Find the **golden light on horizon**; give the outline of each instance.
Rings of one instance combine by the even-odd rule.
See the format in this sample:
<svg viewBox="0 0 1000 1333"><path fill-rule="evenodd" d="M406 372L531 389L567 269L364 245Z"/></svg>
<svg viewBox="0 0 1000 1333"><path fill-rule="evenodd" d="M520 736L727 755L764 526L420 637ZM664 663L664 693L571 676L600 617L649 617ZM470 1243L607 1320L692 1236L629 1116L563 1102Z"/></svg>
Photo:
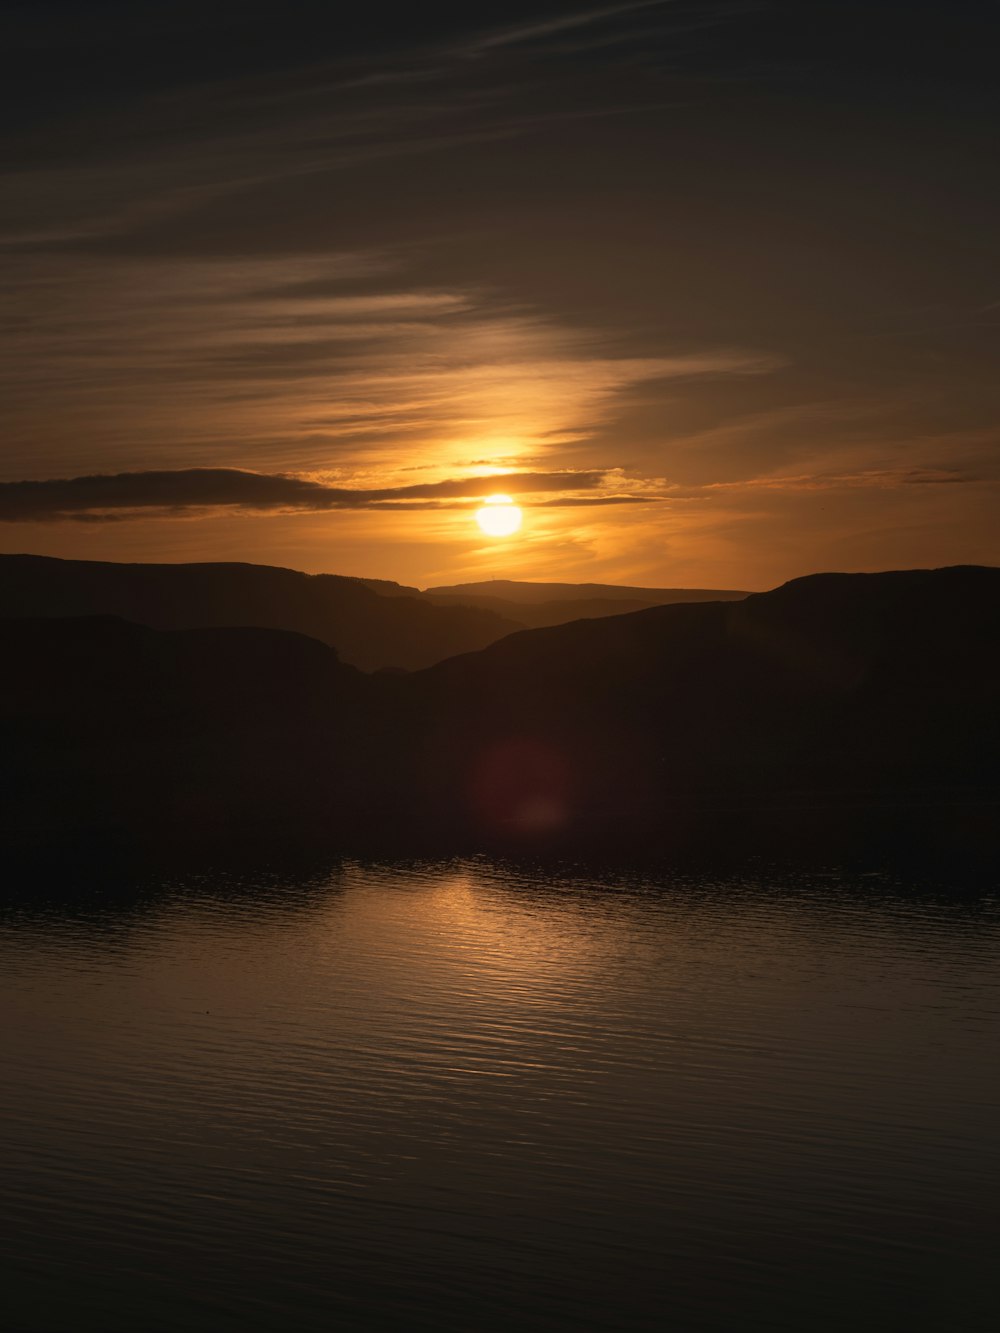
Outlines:
<svg viewBox="0 0 1000 1333"><path fill-rule="evenodd" d="M485 535L498 538L511 536L520 529L522 522L522 512L509 495L495 494L486 497L482 506L475 515L480 528Z"/></svg>

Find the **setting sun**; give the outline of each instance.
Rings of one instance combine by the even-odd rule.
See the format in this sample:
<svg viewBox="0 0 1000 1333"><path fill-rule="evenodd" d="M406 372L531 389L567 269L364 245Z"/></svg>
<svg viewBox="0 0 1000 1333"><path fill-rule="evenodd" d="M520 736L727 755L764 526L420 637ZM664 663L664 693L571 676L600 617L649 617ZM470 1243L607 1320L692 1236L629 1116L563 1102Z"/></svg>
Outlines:
<svg viewBox="0 0 1000 1333"><path fill-rule="evenodd" d="M494 537L505 537L513 535L520 529L522 521L522 512L509 495L497 494L486 497L483 505L476 513L476 519L484 534Z"/></svg>

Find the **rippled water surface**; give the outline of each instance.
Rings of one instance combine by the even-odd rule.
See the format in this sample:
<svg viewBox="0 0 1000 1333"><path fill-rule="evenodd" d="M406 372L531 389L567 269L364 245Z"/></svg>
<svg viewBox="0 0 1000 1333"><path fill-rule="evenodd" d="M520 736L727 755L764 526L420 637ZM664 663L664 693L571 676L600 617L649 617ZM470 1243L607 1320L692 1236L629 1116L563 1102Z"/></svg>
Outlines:
<svg viewBox="0 0 1000 1333"><path fill-rule="evenodd" d="M2 1326L17 1330L603 1329L982 1329L995 1327L1000 1161L1000 909L992 897L956 901L873 879L721 882L671 877L594 881L477 862L397 867L345 866L305 881L270 875L251 883L209 875L113 896L87 891L70 907L18 898L2 909L0 939L3 1183Z"/></svg>

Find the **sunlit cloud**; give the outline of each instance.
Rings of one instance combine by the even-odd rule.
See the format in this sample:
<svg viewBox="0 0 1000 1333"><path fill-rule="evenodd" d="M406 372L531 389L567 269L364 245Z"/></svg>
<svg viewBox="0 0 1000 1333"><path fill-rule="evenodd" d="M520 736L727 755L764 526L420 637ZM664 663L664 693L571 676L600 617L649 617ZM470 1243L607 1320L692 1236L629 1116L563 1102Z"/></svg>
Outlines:
<svg viewBox="0 0 1000 1333"><path fill-rule="evenodd" d="M43 431L50 471L66 472L100 441L103 458L130 470L154 466L168 450L174 462L252 463L261 470L378 469L382 483L416 464L446 475L471 459L568 461L561 452L613 418L617 394L642 381L770 374L781 362L772 355L743 349L710 349L644 357L609 354L606 337L594 330L568 328L484 292L409 288L381 257L364 252L290 259L37 261L23 265L8 285L5 321L14 335L0 372L12 449L7 456L7 476L23 476ZM46 409L40 420L37 400L44 391Z"/></svg>

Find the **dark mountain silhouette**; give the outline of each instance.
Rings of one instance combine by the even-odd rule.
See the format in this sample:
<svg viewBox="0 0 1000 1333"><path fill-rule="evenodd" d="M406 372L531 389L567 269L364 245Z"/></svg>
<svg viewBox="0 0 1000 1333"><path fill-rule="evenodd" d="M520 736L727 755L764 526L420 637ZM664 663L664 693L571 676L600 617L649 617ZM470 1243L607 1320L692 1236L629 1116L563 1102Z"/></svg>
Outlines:
<svg viewBox="0 0 1000 1333"><path fill-rule="evenodd" d="M309 575L282 568L235 563L129 564L62 560L26 555L0 555L0 616L57 616L114 615L159 629L243 626L283 629L309 635L337 648L340 659L367 671L387 667L419 669L454 654L478 649L522 626L487 610L456 605L439 607L400 585L328 575Z"/></svg>
<svg viewBox="0 0 1000 1333"><path fill-rule="evenodd" d="M421 590L414 586L400 584L396 581L361 577L352 580L379 594L389 597L411 597L420 598L424 596Z"/></svg>
<svg viewBox="0 0 1000 1333"><path fill-rule="evenodd" d="M745 591L712 589L646 588L621 585L537 583L497 579L485 582L429 588L424 596L440 605L459 604L488 610L509 620L520 621L524 627L536 628L565 624L577 619L606 617L666 604L689 602L741 600L748 595Z"/></svg>
<svg viewBox="0 0 1000 1333"><path fill-rule="evenodd" d="M957 568L868 575L816 575L740 601L666 606L619 617L514 635L475 655L444 662L410 681L418 772L409 785L427 795L426 820L461 807L482 826L631 830L636 837L671 836L676 825L702 821L716 808L829 804L855 807L926 798L932 792L1000 788L1000 569Z"/></svg>
<svg viewBox="0 0 1000 1333"><path fill-rule="evenodd" d="M424 596L440 605L464 605L492 612L509 621L518 621L521 628L541 628L561 625L580 619L591 619L617 616L663 604L659 601L616 597L594 598L575 597L559 600L536 602L507 601L499 597L426 593ZM714 600L717 594L707 589L702 596L701 600ZM677 600L700 600L696 596Z"/></svg>
<svg viewBox="0 0 1000 1333"><path fill-rule="evenodd" d="M572 600L607 600L640 601L648 605L660 605L680 602L741 600L750 594L744 590L694 589L686 588L652 588L636 586L593 583L553 583L495 579L474 583L430 587L426 591L428 595L456 597L486 597L524 604Z"/></svg>
<svg viewBox="0 0 1000 1333"><path fill-rule="evenodd" d="M0 555L0 616L57 616L114 615L161 630L234 626L284 629L312 636L336 648L342 660L369 672L385 668L417 670L457 654L479 649L519 629L560 624L579 618L611 615L671 601L742 597L742 593L671 589L620 589L611 585L527 584L499 581L430 593L394 581L305 574L282 568L239 563L137 564L64 560L26 555ZM505 590L503 595L477 595L478 588ZM537 596L548 589L560 593L558 601Z"/></svg>
<svg viewBox="0 0 1000 1333"><path fill-rule="evenodd" d="M858 837L863 849L889 834L920 847L932 835L967 852L995 853L1000 727L1000 569L965 568L866 575L816 575L737 602L683 604L511 635L488 647L412 674L364 674L342 664L328 647L298 635L264 630L159 632L107 618L0 621L0 735L5 837L53 841L85 833L160 845L187 840L254 838L265 828L332 847L555 848L583 853L604 845L638 855L667 852L687 843L739 850L797 842L810 850L822 834L834 849Z"/></svg>
<svg viewBox="0 0 1000 1333"><path fill-rule="evenodd" d="M353 782L353 758L365 748L366 675L339 662L334 651L316 640L283 631L229 628L160 632L112 617L0 620L0 797L8 839L138 837L150 843L220 841L253 824L270 827L276 820L317 830L330 821L343 827L344 790Z"/></svg>

